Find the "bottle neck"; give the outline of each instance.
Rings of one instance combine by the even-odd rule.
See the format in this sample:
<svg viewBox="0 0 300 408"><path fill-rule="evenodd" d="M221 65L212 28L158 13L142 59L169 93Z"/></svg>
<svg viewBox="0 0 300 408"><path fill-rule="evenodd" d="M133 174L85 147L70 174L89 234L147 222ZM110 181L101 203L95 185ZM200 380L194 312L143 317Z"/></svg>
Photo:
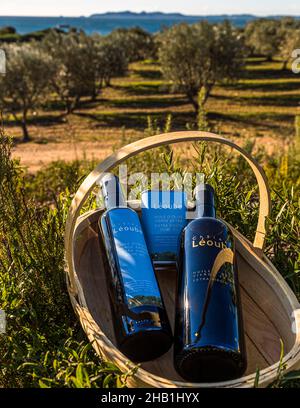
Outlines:
<svg viewBox="0 0 300 408"><path fill-rule="evenodd" d="M104 176L104 177L101 181L102 192L104 200L104 204L106 209L109 210L113 208L120 207L126 207L126 201L122 191L118 177L112 174L108 174Z"/></svg>
<svg viewBox="0 0 300 408"><path fill-rule="evenodd" d="M196 186L194 194L195 195L196 203L196 210L197 218L206 217L210 217L214 218L216 217L216 213L214 201L214 189L208 184L200 184Z"/></svg>
<svg viewBox="0 0 300 408"><path fill-rule="evenodd" d="M215 207L210 205L196 204L196 210L197 218L205 217L209 217L216 218L216 212Z"/></svg>

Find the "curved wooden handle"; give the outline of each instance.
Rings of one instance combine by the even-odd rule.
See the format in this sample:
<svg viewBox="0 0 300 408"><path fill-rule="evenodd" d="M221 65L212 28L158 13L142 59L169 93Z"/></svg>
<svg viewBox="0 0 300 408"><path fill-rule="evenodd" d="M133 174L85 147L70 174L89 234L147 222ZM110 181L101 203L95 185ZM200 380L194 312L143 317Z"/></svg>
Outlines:
<svg viewBox="0 0 300 408"><path fill-rule="evenodd" d="M269 215L271 206L269 189L266 176L263 170L257 162L245 151L240 147L231 141L212 133L196 131L183 131L163 134L145 138L124 147L114 153L96 167L86 178L79 188L72 201L67 218L65 236L65 247L66 259L68 266L70 281L70 289L72 293L76 294L76 287L74 277L73 252L73 237L76 221L84 204L92 189L103 173L108 172L125 160L141 152L160 146L182 142L195 141L206 141L219 143L227 145L236 150L246 159L253 171L258 182L259 190L260 203L258 224L254 241L254 247L260 250L263 249L266 231L265 226L265 220Z"/></svg>

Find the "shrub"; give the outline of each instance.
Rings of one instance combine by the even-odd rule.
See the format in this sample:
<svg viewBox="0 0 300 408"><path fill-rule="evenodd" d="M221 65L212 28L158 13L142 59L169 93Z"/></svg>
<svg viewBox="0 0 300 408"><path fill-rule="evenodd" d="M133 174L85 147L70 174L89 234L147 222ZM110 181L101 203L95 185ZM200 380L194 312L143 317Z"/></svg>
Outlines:
<svg viewBox="0 0 300 408"><path fill-rule="evenodd" d="M15 34L16 34L16 29L14 27L10 26L5 26L0 28L0 35Z"/></svg>
<svg viewBox="0 0 300 408"><path fill-rule="evenodd" d="M48 207L33 199L26 187L25 174L17 162L12 160L10 156L11 142L1 135L0 140L0 308L5 310L7 315L7 335L0 335L0 353L1 357L0 374L0 387L31 387L42 386L89 387L113 385L124 386L125 376L110 363L100 363L78 325L68 297L64 273L64 253L63 238L66 213L70 203L70 194L54 196ZM77 180L73 181L72 191L76 188Z"/></svg>

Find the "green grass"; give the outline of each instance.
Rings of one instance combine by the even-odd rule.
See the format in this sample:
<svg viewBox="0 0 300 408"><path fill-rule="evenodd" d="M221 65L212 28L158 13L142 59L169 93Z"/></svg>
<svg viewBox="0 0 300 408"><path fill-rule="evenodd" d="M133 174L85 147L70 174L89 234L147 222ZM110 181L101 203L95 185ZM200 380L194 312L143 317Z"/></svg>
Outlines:
<svg viewBox="0 0 300 408"><path fill-rule="evenodd" d="M38 41L42 40L49 31L48 29L42 31L38 31L26 34L10 33L0 33L0 43L7 43L24 42L28 42L34 40Z"/></svg>
<svg viewBox="0 0 300 408"><path fill-rule="evenodd" d="M19 34L15 33L8 33L6 34L0 34L0 42L7 43L13 42L20 41L22 37Z"/></svg>

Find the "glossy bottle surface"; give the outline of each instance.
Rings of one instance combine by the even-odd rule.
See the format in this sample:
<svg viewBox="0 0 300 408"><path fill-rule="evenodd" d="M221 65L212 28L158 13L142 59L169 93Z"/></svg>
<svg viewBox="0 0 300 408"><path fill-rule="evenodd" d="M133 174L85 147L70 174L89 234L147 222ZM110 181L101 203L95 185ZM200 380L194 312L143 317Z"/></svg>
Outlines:
<svg viewBox="0 0 300 408"><path fill-rule="evenodd" d="M107 257L106 262L106 271L116 340L120 350L133 361L137 362L150 360L158 357L167 351L172 343L172 334L159 287L144 237L139 218L135 211L129 208L115 207L108 210L102 216L99 224Z"/></svg>
<svg viewBox="0 0 300 408"><path fill-rule="evenodd" d="M246 358L239 289L236 263L234 257L234 242L231 233L223 222L215 218L213 209L204 206L197 211L200 217L190 222L182 234L180 253L178 268L179 272L176 305L174 360L175 366L180 375L189 381L200 382L224 381L236 378L242 375L246 367Z"/></svg>

